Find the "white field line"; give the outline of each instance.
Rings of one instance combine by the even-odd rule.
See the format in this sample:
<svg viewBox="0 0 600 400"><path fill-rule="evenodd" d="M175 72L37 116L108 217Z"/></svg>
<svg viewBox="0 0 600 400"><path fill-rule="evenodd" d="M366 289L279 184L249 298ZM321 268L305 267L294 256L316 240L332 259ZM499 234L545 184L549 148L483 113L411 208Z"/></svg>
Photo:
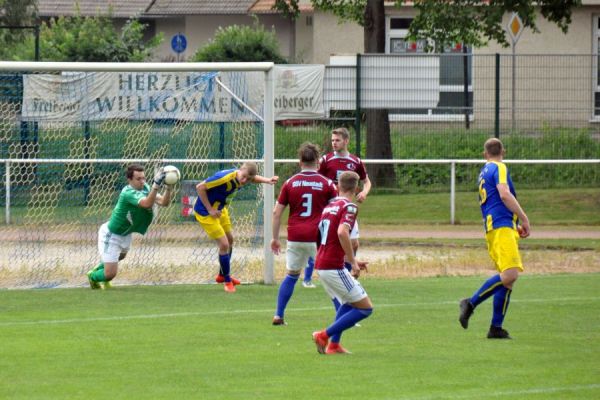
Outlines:
<svg viewBox="0 0 600 400"><path fill-rule="evenodd" d="M268 309L251 309L229 310L223 310L208 312L185 312L175 313L145 314L101 317L79 318L55 320L4 321L0 323L0 327L4 327L30 325L47 325L58 324L83 323L105 321L116 321L142 319L150 319L173 318L212 315L229 315L254 313L258 314L267 313L272 313L274 309L270 308ZM375 309L380 308L423 307L458 305L458 300L451 301L429 302L406 303L375 304ZM541 303L580 302L599 301L600 297L572 297L568 298L536 299L511 300L512 303ZM289 308L288 311L315 311L330 310L333 306L329 306L305 308Z"/></svg>
<svg viewBox="0 0 600 400"><path fill-rule="evenodd" d="M501 391L493 391L477 392L461 394L444 394L421 397L404 397L398 398L396 397L392 400L453 400L474 399L478 399L490 397L510 397L527 395L560 393L561 392L573 392L600 389L600 384L595 383L591 384L569 385L553 387L544 387L525 389L521 389Z"/></svg>

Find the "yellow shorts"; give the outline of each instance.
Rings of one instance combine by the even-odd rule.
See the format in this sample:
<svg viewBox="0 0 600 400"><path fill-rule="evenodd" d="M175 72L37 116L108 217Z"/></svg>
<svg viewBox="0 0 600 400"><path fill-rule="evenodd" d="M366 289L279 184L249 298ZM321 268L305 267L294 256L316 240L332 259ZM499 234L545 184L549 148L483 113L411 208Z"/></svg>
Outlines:
<svg viewBox="0 0 600 400"><path fill-rule="evenodd" d="M486 240L489 254L499 272L502 272L511 268L518 268L523 272L523 267L521 258L518 247L519 236L517 230L507 227L502 227L490 231L486 233Z"/></svg>
<svg viewBox="0 0 600 400"><path fill-rule="evenodd" d="M195 217L210 238L214 239L218 239L226 235L226 233L231 232L231 223L227 207L221 210L221 215L218 219L211 216L202 216L195 212Z"/></svg>

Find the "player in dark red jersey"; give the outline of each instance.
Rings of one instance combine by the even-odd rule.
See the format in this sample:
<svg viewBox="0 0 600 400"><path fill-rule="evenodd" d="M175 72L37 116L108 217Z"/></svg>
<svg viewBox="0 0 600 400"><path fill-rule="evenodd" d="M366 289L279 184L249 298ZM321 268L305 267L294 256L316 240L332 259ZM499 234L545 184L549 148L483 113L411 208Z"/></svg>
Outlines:
<svg viewBox="0 0 600 400"><path fill-rule="evenodd" d="M331 134L331 141L333 152L327 154L321 157L319 161L319 173L333 180L337 185L340 174L346 171L352 171L357 173L363 185L363 189L356 194L355 199L358 203L362 203L366 198L371 188L371 182L366 171L364 164L360 158L349 153L348 148L350 137L349 131L346 128L342 127L333 130ZM355 223L350 235L350 238L355 255L359 246L359 232L358 223ZM332 299L337 311L339 305L334 298ZM350 264L346 262L345 267L350 271Z"/></svg>
<svg viewBox="0 0 600 400"><path fill-rule="evenodd" d="M328 328L313 333L313 339L317 347L317 351L322 354L328 354L349 353L340 345L341 333L354 326L360 321L371 315L373 308L370 298L357 280L361 270L366 269L367 263L356 260L350 238L350 233L355 223L358 211L358 207L350 201L354 198L359 179L359 175L351 171L345 171L339 175L338 186L339 196L326 206L323 211L319 225L319 247L316 258L315 267L323 286L330 297L339 299L340 306L336 313L335 321ZM351 273L344 266L345 259L351 266Z"/></svg>
<svg viewBox="0 0 600 400"><path fill-rule="evenodd" d="M317 146L311 143L303 143L298 152L301 171L290 178L283 185L273 212L272 238L271 245L272 250L275 254L279 254L281 250L281 244L279 238L281 216L285 208L289 205L289 209L286 263L288 274L282 282L279 289L277 304L277 309L272 321L273 325L284 325L284 314L286 306L292 295L301 271L306 264L309 257L316 257L317 227L323 210L330 200L336 197L337 191L334 183L317 172L317 165L319 157L319 150Z"/></svg>

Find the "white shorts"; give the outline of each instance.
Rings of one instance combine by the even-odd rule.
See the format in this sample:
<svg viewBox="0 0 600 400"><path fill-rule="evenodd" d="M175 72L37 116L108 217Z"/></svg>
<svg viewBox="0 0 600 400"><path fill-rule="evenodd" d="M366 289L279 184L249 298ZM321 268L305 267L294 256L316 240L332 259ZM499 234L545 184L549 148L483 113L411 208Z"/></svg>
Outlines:
<svg viewBox="0 0 600 400"><path fill-rule="evenodd" d="M354 226L350 233L350 239L358 239L360 236L359 232L358 221L356 220L354 224Z"/></svg>
<svg viewBox="0 0 600 400"><path fill-rule="evenodd" d="M317 270L321 283L331 298L337 298L341 304L358 302L368 296L366 292L358 281L344 268L340 269L330 270Z"/></svg>
<svg viewBox="0 0 600 400"><path fill-rule="evenodd" d="M119 261L119 258L122 253L127 253L131 245L132 239L132 235L130 234L124 236L112 233L108 229L108 222L100 227L98 234L98 248L102 262L109 263L114 263Z"/></svg>
<svg viewBox="0 0 600 400"><path fill-rule="evenodd" d="M306 267L309 257L315 258L317 249L316 248L316 242L299 242L287 241L286 262L286 266L288 271L300 272L304 268Z"/></svg>

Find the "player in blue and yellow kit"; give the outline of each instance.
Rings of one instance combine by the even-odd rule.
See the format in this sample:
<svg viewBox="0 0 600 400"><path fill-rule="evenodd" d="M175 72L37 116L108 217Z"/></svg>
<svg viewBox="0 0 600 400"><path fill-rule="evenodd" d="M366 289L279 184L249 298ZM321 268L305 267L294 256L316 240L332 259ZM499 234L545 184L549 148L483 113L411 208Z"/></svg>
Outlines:
<svg viewBox="0 0 600 400"><path fill-rule="evenodd" d="M529 220L516 198L516 193L506 165L502 161L505 153L502 143L499 139L493 138L486 141L484 147L484 155L486 162L480 173L478 181L479 187L479 200L482 213L488 251L499 273L489 279L476 291L472 297L461 300L459 322L464 329L468 329L468 321L477 306L493 295L493 315L490 328L487 337L491 339L510 339L509 333L502 328L504 317L508 308L513 285L523 268L518 246L519 237L524 238L529 236L530 232Z"/></svg>
<svg viewBox="0 0 600 400"><path fill-rule="evenodd" d="M217 242L219 254L220 271L215 280L219 283L225 283L224 288L226 292L235 292L235 285L239 284L238 280L230 276L230 261L233 241L234 241L228 207L239 189L247 183L259 183L276 184L278 176L267 178L257 175L257 164L250 162L246 162L238 169L222 170L198 184L196 188L198 195L194 208L194 213L197 220L206 232L208 236Z"/></svg>

